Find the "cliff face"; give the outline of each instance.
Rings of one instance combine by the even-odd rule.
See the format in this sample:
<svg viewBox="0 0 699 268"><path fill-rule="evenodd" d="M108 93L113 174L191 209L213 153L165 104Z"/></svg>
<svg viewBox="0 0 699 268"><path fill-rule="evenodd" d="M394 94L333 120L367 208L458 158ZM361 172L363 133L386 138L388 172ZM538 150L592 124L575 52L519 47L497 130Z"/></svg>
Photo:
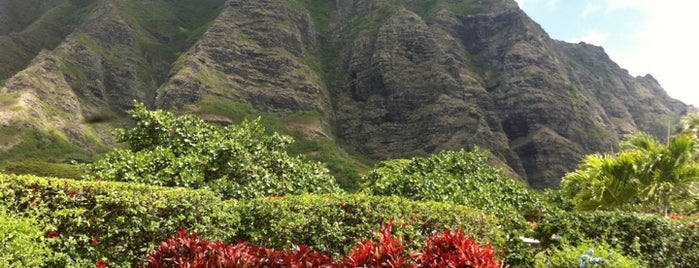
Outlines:
<svg viewBox="0 0 699 268"><path fill-rule="evenodd" d="M553 40L511 0L427 1L338 0L196 1L44 1L30 11L17 0L0 0L0 7L10 7L27 12L0 12L0 67L0 81L7 78L0 92L0 116L5 156L14 156L25 140L36 140L26 133L39 130L41 137L53 137L89 151L110 146L104 130L119 124L134 98L157 108L197 114L211 121L226 124L251 116L264 115L271 127L294 135L306 145L297 149L319 160L334 159L344 164L357 157L377 160L427 154L477 145L491 150L498 160L536 188L556 187L562 175L573 168L585 153L614 150L623 135L643 129L664 138L668 125L687 109L686 105L669 97L652 76L632 77L608 58L601 47L584 44L571 44ZM39 34L36 27L67 11L78 13L60 30ZM21 40L39 38L46 41L26 46ZM330 165L337 170L349 168Z"/></svg>

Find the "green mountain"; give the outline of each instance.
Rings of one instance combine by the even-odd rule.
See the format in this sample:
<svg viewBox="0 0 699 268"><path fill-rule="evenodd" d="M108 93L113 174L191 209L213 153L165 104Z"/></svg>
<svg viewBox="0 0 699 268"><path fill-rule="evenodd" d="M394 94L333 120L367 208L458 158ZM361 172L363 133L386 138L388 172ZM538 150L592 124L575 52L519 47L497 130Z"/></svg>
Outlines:
<svg viewBox="0 0 699 268"><path fill-rule="evenodd" d="M632 77L609 58L602 48L583 43L573 44L553 40L511 0L270 0L266 1L220 0L121 0L0 0L0 159L36 158L58 162L72 160L85 161L115 145L108 130L130 124L125 114L136 99L150 107L198 115L213 123L228 124L259 116L270 129L293 135L297 141L292 151L327 163L347 187L354 177L374 161L391 158L403 158L474 146L488 148L499 162L535 188L557 187L562 174L572 169L584 154L617 149L621 137L641 129L665 138L669 126L689 107L669 97L652 76Z"/></svg>

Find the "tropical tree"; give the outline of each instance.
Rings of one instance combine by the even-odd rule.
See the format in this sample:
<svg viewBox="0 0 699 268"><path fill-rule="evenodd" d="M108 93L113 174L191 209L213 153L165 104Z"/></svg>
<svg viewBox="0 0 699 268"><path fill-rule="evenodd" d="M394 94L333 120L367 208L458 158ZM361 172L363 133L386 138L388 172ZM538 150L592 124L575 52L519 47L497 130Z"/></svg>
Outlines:
<svg viewBox="0 0 699 268"><path fill-rule="evenodd" d="M573 201L577 209L582 210L607 210L628 209L634 204L634 200L637 196L637 190L640 185L637 175L639 172L639 163L642 156L640 152L634 151L625 151L614 155L606 154L597 154L589 155L585 157L577 170L568 174L563 178L561 191L573 196Z"/></svg>
<svg viewBox="0 0 699 268"><path fill-rule="evenodd" d="M691 190L699 179L699 166L695 160L696 142L691 136L682 134L670 138L666 144L662 144L654 137L646 133L635 133L622 142L622 151L612 155L592 155L585 158L577 171L568 174L562 181L563 192L575 193L574 201L578 210L594 210L599 209L612 210L617 209L651 211L662 214L667 216L672 209L674 204L683 204L692 201L697 194Z"/></svg>
<svg viewBox="0 0 699 268"><path fill-rule="evenodd" d="M670 212L672 201L679 201L686 200L691 197L692 193L688 191L694 182L699 181L699 167L695 161L695 154L696 140L688 135L677 135L669 139L666 145L662 145L658 140L646 133L638 133L625 140L622 147L641 152L644 156L641 169L637 176L641 183L639 194L643 201L649 204L659 213L666 215Z"/></svg>

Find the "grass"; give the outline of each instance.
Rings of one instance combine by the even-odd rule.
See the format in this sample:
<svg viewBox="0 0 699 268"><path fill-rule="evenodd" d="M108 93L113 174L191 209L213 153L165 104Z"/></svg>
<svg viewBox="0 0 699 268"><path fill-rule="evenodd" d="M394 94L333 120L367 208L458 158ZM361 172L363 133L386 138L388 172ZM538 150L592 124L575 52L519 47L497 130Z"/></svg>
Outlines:
<svg viewBox="0 0 699 268"><path fill-rule="evenodd" d="M10 174L25 175L32 175L46 177L52 177L72 179L80 179L85 173L77 166L72 164L60 163L56 163L39 160L23 160L21 161L6 161L0 164L0 171Z"/></svg>
<svg viewBox="0 0 699 268"><path fill-rule="evenodd" d="M483 1L469 0L466 1L462 0L398 0L393 2L402 5L423 18L428 20L433 18L440 10L445 9L456 14L463 15L469 15L484 12L488 9L481 2Z"/></svg>
<svg viewBox="0 0 699 268"><path fill-rule="evenodd" d="M128 0L119 2L120 8L120 15L125 18L137 33L136 38L142 47L147 58L164 61L170 63L174 62L178 57L180 52L187 50L206 30L223 8L225 0L211 0L189 1L184 0L166 1L150 1Z"/></svg>
<svg viewBox="0 0 699 268"><path fill-rule="evenodd" d="M81 162L88 162L92 161L92 154L74 145L57 133L51 132L43 132L36 130L21 131L10 127L0 127L0 140L6 140L17 139L21 141L7 150L0 151L0 159L23 159L48 160L59 163L67 163L73 160Z"/></svg>
<svg viewBox="0 0 699 268"><path fill-rule="evenodd" d="M52 50L61 43L67 35L74 31L75 27L83 21L92 9L91 1L66 1L49 10L42 14L34 14L34 7L40 6L40 2L46 2L35 0L28 0L24 1L9 1L9 8L18 21L15 29L17 38L22 43L18 43L5 36L0 36L0 62L4 63L0 68L0 80L9 78L22 69L26 67L35 56L43 49Z"/></svg>

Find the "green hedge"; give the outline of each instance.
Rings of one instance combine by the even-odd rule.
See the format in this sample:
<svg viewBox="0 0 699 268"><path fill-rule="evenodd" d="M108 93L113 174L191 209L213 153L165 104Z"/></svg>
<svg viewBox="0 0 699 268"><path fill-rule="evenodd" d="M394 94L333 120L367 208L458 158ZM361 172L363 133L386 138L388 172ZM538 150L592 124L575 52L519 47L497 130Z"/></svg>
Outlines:
<svg viewBox="0 0 699 268"><path fill-rule="evenodd" d="M651 267L699 267L699 220L695 218L683 220L669 220L659 216L652 215L617 212L598 212L576 213L571 212L554 215L548 217L538 223L537 236L545 247L556 246L558 237L565 243L576 244L584 240L601 240L614 247L620 248L626 256L637 257L646 262Z"/></svg>
<svg viewBox="0 0 699 268"><path fill-rule="evenodd" d="M424 158L420 157L409 159L389 160L379 163L375 169L363 177L362 191L368 194L386 196L394 195L417 201L432 201L451 202L483 210L487 213L499 216L506 228L524 231L528 230L529 225L526 219L538 219L558 209L545 203L540 194L528 188L525 184L511 179L504 170L493 165L490 161L489 152L476 147L472 150L444 151Z"/></svg>
<svg viewBox="0 0 699 268"><path fill-rule="evenodd" d="M53 267L82 266L106 257L111 267L131 267L157 244L175 234L178 229L194 230L211 239L228 239L234 235L238 224L238 215L230 208L234 201L223 202L217 195L207 191L150 186L131 183L83 181L27 176L20 176L0 174L0 199L4 200L8 210L35 216L47 235L55 231L57 236L48 241L56 255L47 266Z"/></svg>
<svg viewBox="0 0 699 268"><path fill-rule="evenodd" d="M458 205L445 203L411 201L397 197L382 197L357 194L355 195L308 195L255 199L238 202L241 220L241 228L238 233L239 238L270 247L279 248L288 248L296 244L305 244L317 250L336 256L345 254L361 240L374 237L374 232L380 230L380 224L393 219L397 233L403 235L408 248L424 245L425 236L435 231L456 230L460 228L480 242L491 242L498 246L505 245L505 235L498 227L498 223L494 217L488 216L477 210Z"/></svg>
<svg viewBox="0 0 699 268"><path fill-rule="evenodd" d="M19 217L8 214L5 209L0 207L0 267L38 267L44 265L44 261L49 255L50 251L44 240L44 235L43 230L37 227L35 220L31 218Z"/></svg>
<svg viewBox="0 0 699 268"><path fill-rule="evenodd" d="M211 191L162 187L131 183L100 181L85 181L0 174L0 196L12 213L30 215L36 218L53 254L46 262L48 267L78 267L93 266L97 260L106 259L110 267L131 267L143 259L154 246L173 235L181 228L199 232L204 239L234 242L238 239L245 239L257 244L286 250L301 243L336 256L345 254L360 241L372 237L380 228L380 223L394 219L396 233L403 235L409 248L416 248L424 242L425 237L435 231L463 229L481 243L492 242L498 250L516 240L506 241L506 236L497 219L472 208L449 203L411 201L397 197L386 197L359 195L308 195L262 198L246 200L223 200ZM513 252L508 249L508 256Z"/></svg>

